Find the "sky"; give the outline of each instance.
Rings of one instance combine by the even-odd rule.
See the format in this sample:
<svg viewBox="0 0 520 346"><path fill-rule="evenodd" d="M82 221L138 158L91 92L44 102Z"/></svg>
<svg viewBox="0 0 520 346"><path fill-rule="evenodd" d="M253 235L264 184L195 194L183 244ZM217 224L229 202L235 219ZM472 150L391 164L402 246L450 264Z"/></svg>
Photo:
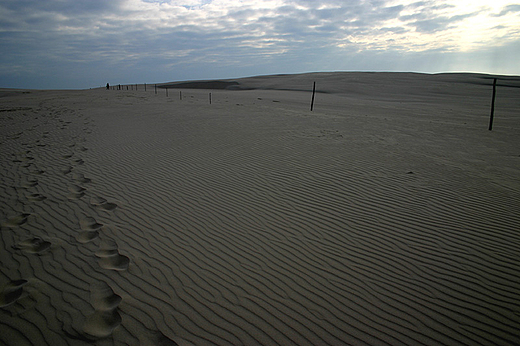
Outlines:
<svg viewBox="0 0 520 346"><path fill-rule="evenodd" d="M443 72L472 72L520 75L520 0L261 0L0 0L0 87L44 89L83 89L110 84L141 83L155 83L184 80L234 78L258 75L328 71L406 71L432 73Z"/></svg>

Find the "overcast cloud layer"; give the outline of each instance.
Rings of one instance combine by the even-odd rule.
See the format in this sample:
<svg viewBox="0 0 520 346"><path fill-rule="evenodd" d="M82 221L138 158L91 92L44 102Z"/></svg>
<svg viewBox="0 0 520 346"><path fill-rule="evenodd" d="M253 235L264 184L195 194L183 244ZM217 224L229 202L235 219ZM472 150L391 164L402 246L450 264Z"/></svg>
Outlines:
<svg viewBox="0 0 520 346"><path fill-rule="evenodd" d="M461 71L508 74L520 74L520 4L513 1L399 0L172 0L155 1L151 0L1 0L0 5L0 87L47 88L86 88L105 84L155 82L192 79L227 78L264 74L341 70L404 71L434 72Z"/></svg>

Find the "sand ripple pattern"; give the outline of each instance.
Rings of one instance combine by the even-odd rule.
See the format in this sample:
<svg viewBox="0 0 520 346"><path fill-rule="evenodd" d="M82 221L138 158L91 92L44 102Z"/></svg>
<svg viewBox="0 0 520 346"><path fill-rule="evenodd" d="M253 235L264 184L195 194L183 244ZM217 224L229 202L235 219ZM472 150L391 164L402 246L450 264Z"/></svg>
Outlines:
<svg viewBox="0 0 520 346"><path fill-rule="evenodd" d="M185 344L210 345L341 345L346 344L429 345L520 344L520 234L520 194L467 171L455 168L389 143L367 130L360 134L353 124L321 114L310 117L280 108L269 113L259 106L233 111L232 105L210 110L199 105L143 115L128 108L110 118L102 114L91 120L72 116L73 109L60 109L58 101L48 101L48 108L35 108L31 116L50 114L48 140L65 125L69 141L77 134L73 148L42 150L34 145L19 147L25 132L13 126L12 139L5 140L2 160L29 149L2 171L2 236L0 312L0 341L41 344ZM27 193L45 195L44 200L29 199ZM82 142L85 129L93 130Z"/></svg>
<svg viewBox="0 0 520 346"><path fill-rule="evenodd" d="M87 140L85 135L92 131L93 126L88 119L74 110L61 106L57 108L50 106L51 100L35 102L32 107L7 111L7 116L1 119L3 129L14 134L2 141L2 160L8 164L2 167L1 229L0 324L0 343L17 345L26 344L87 344L104 339L108 340L121 321L117 306L121 301L121 297L115 294L104 280L116 272L126 271L131 260L119 251L116 243L102 232L109 227L97 221L104 217L108 222L111 212L118 206L89 190L94 187L88 175L88 148L84 145ZM89 288L93 287L91 294L93 298L89 300ZM103 216L97 214L97 209L103 211Z"/></svg>

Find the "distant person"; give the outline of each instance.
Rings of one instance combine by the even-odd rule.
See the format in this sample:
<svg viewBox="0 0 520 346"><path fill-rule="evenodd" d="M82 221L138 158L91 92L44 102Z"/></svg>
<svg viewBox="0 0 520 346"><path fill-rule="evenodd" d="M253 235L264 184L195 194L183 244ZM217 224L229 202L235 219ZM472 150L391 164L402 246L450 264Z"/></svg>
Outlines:
<svg viewBox="0 0 520 346"><path fill-rule="evenodd" d="M109 90L109 83L106 84L106 89Z"/></svg>

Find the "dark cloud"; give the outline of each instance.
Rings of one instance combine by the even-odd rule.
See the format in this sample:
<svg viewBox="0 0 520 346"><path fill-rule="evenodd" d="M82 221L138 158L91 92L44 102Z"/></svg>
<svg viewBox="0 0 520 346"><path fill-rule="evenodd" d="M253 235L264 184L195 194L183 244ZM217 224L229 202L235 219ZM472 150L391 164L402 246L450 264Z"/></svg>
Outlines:
<svg viewBox="0 0 520 346"><path fill-rule="evenodd" d="M418 32L427 33L431 33L439 31L447 30L454 27L458 23L462 21L467 18L473 17L479 14L476 12L462 15L450 16L440 16L426 19L422 20L418 20L408 25L415 27Z"/></svg>
<svg viewBox="0 0 520 346"><path fill-rule="evenodd" d="M400 14L398 18L402 21L419 20L426 20L434 18L444 11L448 11L455 8L455 6L448 4L438 4L434 1L423 1L414 3L408 5L404 8L409 14L402 15Z"/></svg>
<svg viewBox="0 0 520 346"><path fill-rule="evenodd" d="M509 5L504 7L500 13L496 14L492 14L493 17L501 17L507 14L511 13L515 13L520 12L520 4L512 4L514 5Z"/></svg>

